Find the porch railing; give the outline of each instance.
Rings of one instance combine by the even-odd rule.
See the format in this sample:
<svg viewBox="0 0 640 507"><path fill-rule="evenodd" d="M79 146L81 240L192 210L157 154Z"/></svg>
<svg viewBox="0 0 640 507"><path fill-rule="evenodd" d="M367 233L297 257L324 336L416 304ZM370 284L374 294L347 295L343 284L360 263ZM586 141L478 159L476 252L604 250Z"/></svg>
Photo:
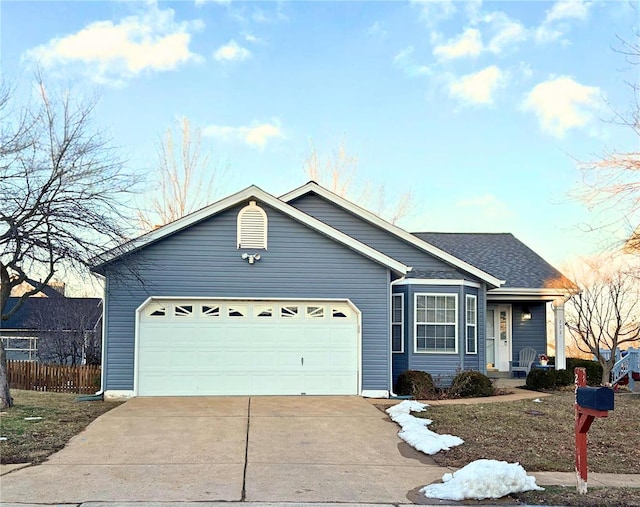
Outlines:
<svg viewBox="0 0 640 507"><path fill-rule="evenodd" d="M640 373L640 349L629 348L624 356L621 357L614 365L611 371L611 384L614 385L618 383L627 375L630 390L634 390L635 386L635 382L633 373Z"/></svg>

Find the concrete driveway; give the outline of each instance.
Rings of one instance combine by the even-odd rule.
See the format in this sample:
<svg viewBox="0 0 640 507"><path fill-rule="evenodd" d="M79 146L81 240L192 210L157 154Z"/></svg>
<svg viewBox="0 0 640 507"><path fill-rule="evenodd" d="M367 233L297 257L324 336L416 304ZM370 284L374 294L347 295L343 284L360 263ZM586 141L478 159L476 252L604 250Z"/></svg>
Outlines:
<svg viewBox="0 0 640 507"><path fill-rule="evenodd" d="M17 470L0 478L1 502L59 503L148 501L348 502L367 503L408 503L417 487L439 480L446 470L434 465L431 459L413 450L397 437L398 427L366 400L358 397L204 397L200 398L135 398L102 416L42 465Z"/></svg>

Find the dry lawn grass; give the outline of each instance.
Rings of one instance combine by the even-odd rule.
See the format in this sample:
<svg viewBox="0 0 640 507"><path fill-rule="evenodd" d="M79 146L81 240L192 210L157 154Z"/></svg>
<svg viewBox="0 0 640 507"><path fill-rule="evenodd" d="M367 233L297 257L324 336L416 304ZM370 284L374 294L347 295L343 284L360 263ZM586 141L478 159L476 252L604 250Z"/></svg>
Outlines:
<svg viewBox="0 0 640 507"><path fill-rule="evenodd" d="M434 421L430 428L436 432L453 434L465 440L465 444L433 456L439 465L451 467L461 467L472 461L482 458L519 462L529 471L555 471L570 472L574 470L574 392L557 392L550 396L541 398L542 403L536 403L531 400L486 404L433 406L423 413L414 415L430 418ZM589 432L588 457L589 471L594 472L623 473L640 473L640 447L639 443L640 413L640 396L627 393L618 393L615 399L615 410L610 413L608 418L595 420Z"/></svg>
<svg viewBox="0 0 640 507"><path fill-rule="evenodd" d="M4 464L29 462L40 463L53 453L63 448L71 437L82 431L87 425L99 416L120 404L119 402L94 401L90 402L76 402L76 394L67 394L12 390L11 393L14 399L14 406L4 411L0 417L0 436L8 438L0 442L0 462ZM25 420L26 417L43 417L37 420Z"/></svg>
<svg viewBox="0 0 640 507"><path fill-rule="evenodd" d="M582 507L640 507L640 489L634 488L589 488L587 495L578 495L573 487L569 488L557 487L546 487L544 492L530 492L513 495L510 496L527 505L548 505Z"/></svg>
<svg viewBox="0 0 640 507"><path fill-rule="evenodd" d="M574 396L572 392L556 392L551 396L541 398L542 403L535 403L532 399L511 402L459 405L431 406L426 412L413 415L434 419L430 428L439 433L450 433L465 439L464 445L433 455L436 464L459 468L478 459L485 458L521 463L527 471L551 471L574 472ZM628 393L618 393L615 399L615 410L605 419L595 420L589 432L588 461L590 472L629 473L640 474L640 396ZM588 495L578 495L574 487L546 487L545 491L514 494L498 501L518 504L587 507L640 507L640 488L589 488ZM481 505L495 502L467 500L462 504Z"/></svg>

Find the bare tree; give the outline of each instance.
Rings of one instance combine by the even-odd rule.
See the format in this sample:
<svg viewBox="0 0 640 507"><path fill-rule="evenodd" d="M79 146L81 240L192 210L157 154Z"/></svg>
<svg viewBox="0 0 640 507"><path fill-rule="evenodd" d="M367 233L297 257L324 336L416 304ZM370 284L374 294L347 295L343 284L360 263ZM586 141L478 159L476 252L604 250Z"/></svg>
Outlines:
<svg viewBox="0 0 640 507"><path fill-rule="evenodd" d="M633 141L631 150L605 149L597 160L579 163L584 185L575 192L577 198L586 203L589 207L602 213L605 226L612 222L621 223L626 229L629 238L624 246L627 252L640 252L640 157L640 84L637 80L638 71L634 72L636 82L626 82L632 96L631 105L628 111L623 113L611 107L613 117L611 122L630 130ZM620 47L616 51L624 56L628 64L634 67L640 65L640 32L636 31L631 43L619 37Z"/></svg>
<svg viewBox="0 0 640 507"><path fill-rule="evenodd" d="M102 307L101 300L93 298L41 298L33 308L25 323L28 327L38 331L38 358L41 362L59 364L77 365L82 364L100 364L101 340L101 323Z"/></svg>
<svg viewBox="0 0 640 507"><path fill-rule="evenodd" d="M129 222L123 202L135 186L137 180L123 171L122 162L111 145L108 137L93 125L93 116L96 100L76 101L70 91L49 94L41 75L37 75L37 100L24 106L15 105L15 95L6 88L0 106L0 122L3 126L0 138L0 311L3 322L20 309L24 300L40 291L56 274L66 270L84 271L92 257L109 248L117 247L127 239ZM0 409L11 405L11 400L7 383L5 351L0 345ZM8 305L11 289L26 280L34 287Z"/></svg>
<svg viewBox="0 0 640 507"><path fill-rule="evenodd" d="M610 372L616 360L615 350L623 344L640 343L640 306L638 280L638 269L630 264L622 261L619 255L617 258L602 258L595 261L587 262L580 274L574 274L573 278L576 283L567 306L566 325L579 350L597 358L603 370L602 384L608 383Z"/></svg>
<svg viewBox="0 0 640 507"><path fill-rule="evenodd" d="M210 203L223 187L227 169L212 161L212 151L203 149L201 128L193 127L188 118L184 117L178 121L178 136L170 126L157 144L157 173L152 174L151 178L154 183L157 174L158 184L149 196L145 204L138 211L138 221L143 230L148 231L182 217Z"/></svg>
<svg viewBox="0 0 640 507"><path fill-rule="evenodd" d="M412 212L415 206L414 198L410 189L400 193L396 199L388 199L385 186L381 184L377 185L369 180L360 178L358 170L359 161L357 156L348 153L344 138L328 156L320 156L313 142L303 162L303 168L307 176L312 180L338 195L349 199L379 215L394 225Z"/></svg>

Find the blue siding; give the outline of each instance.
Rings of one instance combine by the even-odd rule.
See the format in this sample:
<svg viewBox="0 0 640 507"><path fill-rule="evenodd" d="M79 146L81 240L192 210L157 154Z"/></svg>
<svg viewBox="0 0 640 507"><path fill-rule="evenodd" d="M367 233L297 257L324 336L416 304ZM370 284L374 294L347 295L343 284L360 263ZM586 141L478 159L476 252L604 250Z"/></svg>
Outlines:
<svg viewBox="0 0 640 507"><path fill-rule="evenodd" d="M460 345L463 358L462 365L462 369L469 370L481 371L480 364L480 346L485 334L480 332L480 327L481 301L479 297L479 289L468 287L464 287L460 303L461 310L460 331L461 338ZM466 295L472 295L476 296L477 308L476 329L477 345L475 354L466 354Z"/></svg>
<svg viewBox="0 0 640 507"><path fill-rule="evenodd" d="M387 255L413 268L428 271L447 271L462 279L477 281L475 277L465 273L387 232L369 223L315 194L309 193L291 202L291 205Z"/></svg>
<svg viewBox="0 0 640 507"><path fill-rule="evenodd" d="M486 350L486 313L487 301L486 297L487 291L486 284L483 283L481 288L478 291L478 357L477 355L478 365L477 370L486 375L487 371Z"/></svg>
<svg viewBox="0 0 640 507"><path fill-rule="evenodd" d="M407 329L411 329L411 319L409 311L408 288L407 286L393 286L393 293L401 293L404 295L403 318L403 353L392 353L392 359L393 383L395 384L399 375L408 369L408 360L409 352L408 333Z"/></svg>
<svg viewBox="0 0 640 507"><path fill-rule="evenodd" d="M268 214L268 251L261 251L261 260L252 266L240 257L243 250L236 249L236 217L243 204L152 244L129 256L127 262L136 267L138 277L146 281L144 286L127 274L128 270L121 259L103 269L108 276L106 299L106 333L105 390L133 390L134 362L134 330L135 310L150 296L302 298L348 298L362 311L362 389L386 389L390 388L389 303L389 286L391 275L388 269L314 231L265 205L261 205Z"/></svg>
<svg viewBox="0 0 640 507"><path fill-rule="evenodd" d="M525 347L531 347L535 349L538 355L546 352L546 306L545 302L535 301L533 302L518 302L512 304L512 360L516 361L520 350ZM527 308L531 312L532 316L531 320L522 320L521 316L524 308Z"/></svg>

